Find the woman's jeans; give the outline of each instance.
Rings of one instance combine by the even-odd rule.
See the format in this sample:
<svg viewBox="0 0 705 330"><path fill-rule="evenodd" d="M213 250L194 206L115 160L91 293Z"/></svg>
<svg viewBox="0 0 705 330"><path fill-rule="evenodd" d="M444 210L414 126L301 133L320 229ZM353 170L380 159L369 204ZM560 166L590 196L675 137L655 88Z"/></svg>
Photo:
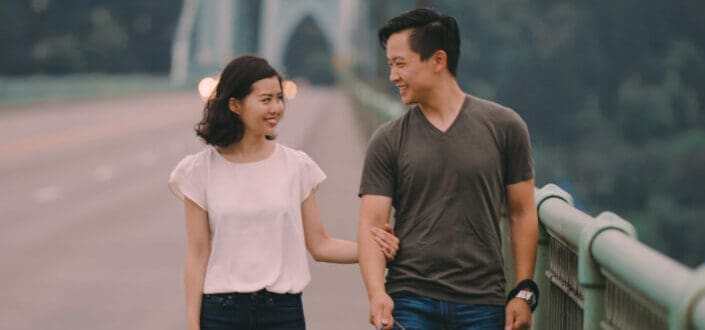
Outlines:
<svg viewBox="0 0 705 330"><path fill-rule="evenodd" d="M301 298L301 294L276 294L264 290L254 293L238 293L204 294L202 299L201 320L201 330L216 330L235 329L239 330L254 329L272 330L281 329L305 329L305 323Z"/></svg>
<svg viewBox="0 0 705 330"><path fill-rule="evenodd" d="M504 329L505 315L505 305L479 305L454 303L430 298L406 292L391 294L394 304L393 316L395 321L408 330L489 330ZM394 329L401 329L395 325Z"/></svg>

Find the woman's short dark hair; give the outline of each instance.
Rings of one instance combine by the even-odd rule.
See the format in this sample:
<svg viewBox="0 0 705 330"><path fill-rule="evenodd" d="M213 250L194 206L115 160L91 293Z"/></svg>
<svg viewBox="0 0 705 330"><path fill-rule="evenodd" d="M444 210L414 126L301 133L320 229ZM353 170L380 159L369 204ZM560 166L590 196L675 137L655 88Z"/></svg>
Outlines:
<svg viewBox="0 0 705 330"><path fill-rule="evenodd" d="M453 76L456 76L460 47L459 29L456 21L453 17L442 14L432 9L424 8L418 8L403 13L398 16L391 19L383 26L379 29L378 36L382 47L386 48L387 41L392 34L408 29L412 29L409 39L410 47L413 51L419 54L422 61L426 60L435 52L439 50L443 50L447 56L448 69Z"/></svg>
<svg viewBox="0 0 705 330"><path fill-rule="evenodd" d="M273 77L277 77L281 87L282 77L265 59L251 55L243 55L232 60L221 73L213 95L208 100L204 108L202 120L196 126L195 131L207 144L221 147L225 147L241 140L244 133L244 125L239 116L229 109L229 99L233 98L242 101L252 92L252 85L259 80Z"/></svg>

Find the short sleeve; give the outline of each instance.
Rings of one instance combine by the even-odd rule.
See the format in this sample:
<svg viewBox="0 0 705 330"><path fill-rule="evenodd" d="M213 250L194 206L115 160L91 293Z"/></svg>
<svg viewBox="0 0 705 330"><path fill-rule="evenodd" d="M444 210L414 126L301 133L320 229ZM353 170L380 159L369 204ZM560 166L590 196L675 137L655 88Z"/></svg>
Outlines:
<svg viewBox="0 0 705 330"><path fill-rule="evenodd" d="M513 184L530 179L534 177L534 164L532 156L532 151L529 133L527 126L521 118L515 113L507 128L504 161L504 171L505 185Z"/></svg>
<svg viewBox="0 0 705 330"><path fill-rule="evenodd" d="M207 210L206 198L207 166L203 153L188 156L181 160L171 173L168 181L168 185L173 194L178 198L183 200L185 195L203 209Z"/></svg>
<svg viewBox="0 0 705 330"><path fill-rule="evenodd" d="M387 126L382 126L375 131L368 144L365 157L359 192L360 197L367 194L393 197L395 186L395 157L389 141L386 137L382 128Z"/></svg>
<svg viewBox="0 0 705 330"><path fill-rule="evenodd" d="M301 167L300 190L301 202L307 199L313 189L326 179L326 175L323 171L306 153L299 151L301 156L301 160L300 169Z"/></svg>

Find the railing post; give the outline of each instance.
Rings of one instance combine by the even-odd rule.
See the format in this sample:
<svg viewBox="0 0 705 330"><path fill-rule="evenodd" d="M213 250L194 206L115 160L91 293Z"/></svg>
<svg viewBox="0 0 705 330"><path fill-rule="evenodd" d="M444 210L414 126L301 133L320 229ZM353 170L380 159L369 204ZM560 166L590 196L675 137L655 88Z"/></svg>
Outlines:
<svg viewBox="0 0 705 330"><path fill-rule="evenodd" d="M549 329L549 306L546 305L548 301L550 285L546 273L549 269L549 249L550 237L544 225L539 220L539 236L536 265L534 274L534 278L538 286L541 295L539 304L533 315L532 329ZM544 201L553 198L558 198L573 206L574 202L572 196L556 185L552 184L546 184L543 188L535 190L535 199L537 207L537 214L540 213L540 208Z"/></svg>
<svg viewBox="0 0 705 330"><path fill-rule="evenodd" d="M600 323L606 319L605 300L605 277L601 272L599 266L593 258L591 249L594 239L603 232L607 230L617 230L622 232L631 237L636 239L636 232L633 225L615 214L610 212L604 212L596 217L594 221L584 228L581 234L580 244L578 248L578 279L579 283L582 288L584 305L583 312L583 330L592 330L601 329Z"/></svg>
<svg viewBox="0 0 705 330"><path fill-rule="evenodd" d="M699 329L697 330L705 329L705 315L698 315L698 310L703 308L695 308L705 306L705 266L700 266L693 272L692 281L685 282L681 289L681 296L684 298L679 305L673 307L669 312L669 329L674 330Z"/></svg>

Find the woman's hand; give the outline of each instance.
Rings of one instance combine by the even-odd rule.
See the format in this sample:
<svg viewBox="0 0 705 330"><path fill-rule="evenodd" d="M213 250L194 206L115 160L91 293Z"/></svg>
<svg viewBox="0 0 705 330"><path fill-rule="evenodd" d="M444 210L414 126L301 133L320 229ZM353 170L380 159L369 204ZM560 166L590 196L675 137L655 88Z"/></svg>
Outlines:
<svg viewBox="0 0 705 330"><path fill-rule="evenodd" d="M385 224L384 230L374 227L371 230L375 240L378 245L388 261L390 261L394 259L399 249L399 240L394 234L394 230L389 224Z"/></svg>

